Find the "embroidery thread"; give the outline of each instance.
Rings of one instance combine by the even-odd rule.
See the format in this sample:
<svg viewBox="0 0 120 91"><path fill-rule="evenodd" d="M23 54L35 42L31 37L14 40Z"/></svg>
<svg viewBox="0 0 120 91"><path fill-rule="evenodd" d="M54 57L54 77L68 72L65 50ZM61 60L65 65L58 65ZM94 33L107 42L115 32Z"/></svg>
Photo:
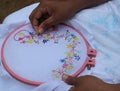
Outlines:
<svg viewBox="0 0 120 91"><path fill-rule="evenodd" d="M39 36L32 32L30 32L26 30L22 30L18 32L17 32L14 37L15 42L16 41L19 41L20 44L39 44L40 42L44 44L49 43L47 42L51 41L56 44L59 44L59 42L62 38L65 42L66 41L69 43L66 46L67 50L68 49L70 50L65 53L65 58L63 58L59 60L62 65L60 65L62 66L57 68L53 70L52 69L52 74L56 79L60 79L63 73L70 73L74 67L74 65L73 64L79 61L81 57L79 55L80 51L78 49L77 51L77 46L81 44L79 38L75 35L73 34L68 30L65 31L65 34L60 34L57 32L52 33L54 34L48 33L44 34Z"/></svg>

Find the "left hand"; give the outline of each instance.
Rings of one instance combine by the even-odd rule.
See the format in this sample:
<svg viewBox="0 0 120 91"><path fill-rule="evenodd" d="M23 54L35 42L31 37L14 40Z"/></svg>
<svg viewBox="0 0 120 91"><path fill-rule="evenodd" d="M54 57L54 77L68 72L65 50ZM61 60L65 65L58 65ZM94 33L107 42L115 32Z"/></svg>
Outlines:
<svg viewBox="0 0 120 91"><path fill-rule="evenodd" d="M104 82L100 79L96 77L88 75L87 76L83 76L76 78L78 77L72 77L64 74L63 77L63 82L64 80L67 84L72 85L71 89L68 91L112 91L108 89L110 89L109 84L108 84Z"/></svg>

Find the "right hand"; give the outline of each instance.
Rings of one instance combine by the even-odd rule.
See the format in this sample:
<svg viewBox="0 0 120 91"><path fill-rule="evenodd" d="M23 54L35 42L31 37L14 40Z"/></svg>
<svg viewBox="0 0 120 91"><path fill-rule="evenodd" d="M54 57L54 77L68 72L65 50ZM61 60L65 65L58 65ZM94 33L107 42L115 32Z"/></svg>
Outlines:
<svg viewBox="0 0 120 91"><path fill-rule="evenodd" d="M67 20L71 18L78 10L78 6L77 8L76 5L75 1L71 0L41 0L40 5L38 5L38 7L34 9L30 16L30 20L33 27L35 31L39 34L43 33L45 30L53 25L54 25Z"/></svg>

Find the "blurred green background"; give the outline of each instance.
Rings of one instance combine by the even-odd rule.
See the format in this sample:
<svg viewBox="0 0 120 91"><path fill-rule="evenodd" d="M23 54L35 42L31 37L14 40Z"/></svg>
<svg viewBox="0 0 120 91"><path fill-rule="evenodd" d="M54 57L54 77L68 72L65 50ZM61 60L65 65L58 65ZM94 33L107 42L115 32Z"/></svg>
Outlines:
<svg viewBox="0 0 120 91"><path fill-rule="evenodd" d="M24 7L39 1L40 0L0 0L0 23L2 23L3 19L9 14Z"/></svg>

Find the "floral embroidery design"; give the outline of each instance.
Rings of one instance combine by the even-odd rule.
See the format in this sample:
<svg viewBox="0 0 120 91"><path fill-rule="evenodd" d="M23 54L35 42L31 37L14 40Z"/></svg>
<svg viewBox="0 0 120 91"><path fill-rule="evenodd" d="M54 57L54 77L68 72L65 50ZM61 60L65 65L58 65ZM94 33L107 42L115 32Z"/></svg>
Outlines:
<svg viewBox="0 0 120 91"><path fill-rule="evenodd" d="M78 51L76 47L81 44L79 38L75 35L69 32L71 31L67 30L66 30L65 34L59 34L56 32L53 33L55 34L48 33L41 35L39 35L39 36L32 32L30 32L26 30L22 30L22 31L17 32L14 37L15 42L16 41L19 41L20 44L34 44L32 43L39 44L41 41L44 44L49 43L47 42L51 41L56 44L58 44L60 39L62 39L68 42L66 46L67 50L68 49L70 50L65 53L65 58L63 58L59 60L62 65L62 66L57 68L53 70L52 69L52 74L56 79L60 79L63 73L70 73L74 67L73 68L73 63L74 63L80 60L80 53L79 49Z"/></svg>

